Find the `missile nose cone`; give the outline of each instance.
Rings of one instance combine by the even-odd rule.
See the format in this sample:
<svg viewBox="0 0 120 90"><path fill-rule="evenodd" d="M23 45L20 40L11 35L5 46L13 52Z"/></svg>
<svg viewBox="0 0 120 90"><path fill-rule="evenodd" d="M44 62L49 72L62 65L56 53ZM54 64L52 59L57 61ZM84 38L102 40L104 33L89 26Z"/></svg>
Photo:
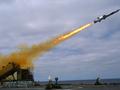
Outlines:
<svg viewBox="0 0 120 90"><path fill-rule="evenodd" d="M120 9L117 9L119 10L115 10L118 12L120 11Z"/></svg>

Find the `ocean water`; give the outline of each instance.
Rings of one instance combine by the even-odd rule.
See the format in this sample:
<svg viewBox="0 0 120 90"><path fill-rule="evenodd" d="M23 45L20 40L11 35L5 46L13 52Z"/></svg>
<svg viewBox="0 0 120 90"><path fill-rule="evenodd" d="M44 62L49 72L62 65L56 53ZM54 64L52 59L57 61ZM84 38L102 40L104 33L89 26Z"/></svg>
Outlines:
<svg viewBox="0 0 120 90"><path fill-rule="evenodd" d="M58 83L63 84L94 84L96 80L73 80L69 81L61 81ZM100 79L101 84L102 83L109 84L120 84L120 79Z"/></svg>
<svg viewBox="0 0 120 90"><path fill-rule="evenodd" d="M59 81L59 84L94 84L96 80L69 80L67 81ZM119 84L120 86L120 79L100 79L101 84L102 83L109 84ZM41 82L39 83L43 85L49 83L47 82ZM53 81L53 83L54 83L54 82Z"/></svg>

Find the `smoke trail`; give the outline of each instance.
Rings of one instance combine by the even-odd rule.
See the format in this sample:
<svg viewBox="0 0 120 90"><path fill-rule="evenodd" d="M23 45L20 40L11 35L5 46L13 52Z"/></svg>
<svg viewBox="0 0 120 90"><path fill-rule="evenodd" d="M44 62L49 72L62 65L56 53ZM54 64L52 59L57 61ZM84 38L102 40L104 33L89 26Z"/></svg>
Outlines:
<svg viewBox="0 0 120 90"><path fill-rule="evenodd" d="M69 38L78 33L82 30L83 30L88 27L94 24L92 23L88 23L90 24L87 24L79 28L72 31L59 36L56 38L54 38L43 43L37 44L39 45L34 45L31 47L29 47L22 49L19 51L14 52L9 55L6 56L0 55L0 61L1 65L7 65L9 61L10 62L13 62L19 65L20 65L21 68L29 68L33 67L33 63L32 65L33 60L34 60L38 57L51 49L60 43Z"/></svg>

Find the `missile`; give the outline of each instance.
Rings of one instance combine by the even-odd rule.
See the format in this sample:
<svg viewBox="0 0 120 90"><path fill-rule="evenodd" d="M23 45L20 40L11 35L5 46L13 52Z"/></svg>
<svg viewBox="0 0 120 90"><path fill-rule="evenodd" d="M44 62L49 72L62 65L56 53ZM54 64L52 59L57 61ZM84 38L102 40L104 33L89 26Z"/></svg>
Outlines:
<svg viewBox="0 0 120 90"><path fill-rule="evenodd" d="M112 13L105 15L103 15L99 17L95 20L94 19L94 23L101 22L101 21L106 19L108 17L120 11L120 9L117 10L112 12Z"/></svg>

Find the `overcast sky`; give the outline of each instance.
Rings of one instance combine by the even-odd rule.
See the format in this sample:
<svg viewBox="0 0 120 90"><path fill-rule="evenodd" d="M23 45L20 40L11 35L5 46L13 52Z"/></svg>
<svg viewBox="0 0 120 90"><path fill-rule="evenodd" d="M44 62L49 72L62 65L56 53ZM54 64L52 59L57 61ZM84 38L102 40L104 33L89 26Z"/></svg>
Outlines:
<svg viewBox="0 0 120 90"><path fill-rule="evenodd" d="M26 44L31 45L40 43L49 39L55 37L60 34L62 34L92 21L103 14L107 14L115 10L120 8L120 1L118 0L62 0L0 0L0 54L8 54L16 50L19 45ZM35 67L34 72L34 76L35 80L46 80L50 74L53 78L57 76L62 80L67 80L90 79L95 79L98 75L102 78L120 78L120 74L119 70L120 66L120 12L119 12L100 23L98 23L87 29L81 32L75 36L57 46L49 52L44 55L34 62Z"/></svg>

